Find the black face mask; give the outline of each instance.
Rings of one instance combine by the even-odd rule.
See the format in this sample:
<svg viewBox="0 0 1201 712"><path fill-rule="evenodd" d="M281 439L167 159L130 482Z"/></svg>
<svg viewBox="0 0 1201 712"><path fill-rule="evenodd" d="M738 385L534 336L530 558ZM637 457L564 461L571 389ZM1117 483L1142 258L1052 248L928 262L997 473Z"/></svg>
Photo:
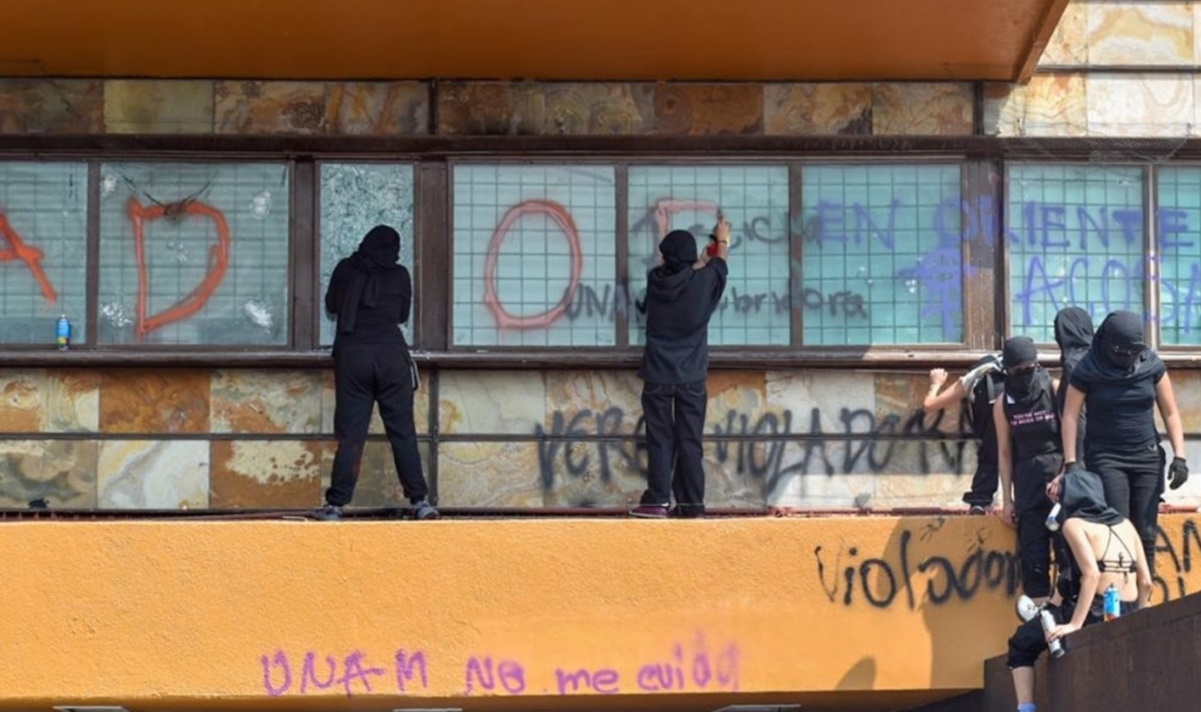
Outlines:
<svg viewBox="0 0 1201 712"><path fill-rule="evenodd" d="M1145 349L1144 345L1137 344L1123 347L1115 346L1110 346L1109 357L1110 361L1117 367L1129 370L1135 366Z"/></svg>
<svg viewBox="0 0 1201 712"><path fill-rule="evenodd" d="M1037 371L1036 368L1031 370L1006 374L1006 382L1012 392L1026 394L1032 389Z"/></svg>

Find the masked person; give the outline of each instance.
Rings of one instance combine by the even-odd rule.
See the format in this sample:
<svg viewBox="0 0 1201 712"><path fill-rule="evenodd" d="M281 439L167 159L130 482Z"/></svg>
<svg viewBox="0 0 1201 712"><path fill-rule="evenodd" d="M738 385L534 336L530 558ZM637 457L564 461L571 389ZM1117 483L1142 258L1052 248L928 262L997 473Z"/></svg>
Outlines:
<svg viewBox="0 0 1201 712"><path fill-rule="evenodd" d="M1062 373L1056 393L1059 413L1063 413L1066 396L1072 373L1079 362L1087 353L1093 340L1094 330L1092 319L1088 312L1078 307L1066 307L1057 313L1054 322L1054 335L1061 352ZM1082 463L1087 470L1087 462L1083 459L1086 416L1086 411L1082 410L1078 420L1077 433L1077 461Z"/></svg>
<svg viewBox="0 0 1201 712"><path fill-rule="evenodd" d="M1047 484L1061 471L1063 460L1060 433L1060 422L1055 397L1059 384L1040 366L1034 342L1026 335L1007 339L1003 347L1004 393L996 402L994 415L1002 496L1002 517L1005 524L1017 526L1024 593L1036 604L1044 603L1050 595L1051 537L1045 523L1053 505L1046 495Z"/></svg>
<svg viewBox="0 0 1201 712"><path fill-rule="evenodd" d="M412 297L412 281L409 271L399 263L400 235L394 228L382 225L370 229L354 254L340 261L334 269L325 298L326 309L337 316L337 332L333 348L336 402L333 426L338 445L333 464L331 485L326 492L326 504L316 515L319 519L337 520L353 497L372 412L377 402L403 490L412 507L410 515L419 520L436 519L440 515L427 499L428 490L417 445L413 408L418 379L401 326L409 319Z"/></svg>
<svg viewBox="0 0 1201 712"><path fill-rule="evenodd" d="M1001 359L994 353L980 359L965 375L953 382L951 386L942 390L948 378L946 370L940 368L929 371L930 389L922 404L924 412L935 412L961 402L966 403L973 433L978 442L977 463L970 490L963 495L963 501L969 505L969 515L985 515L993 506L999 478L996 433L993 423L994 406L1003 389L1004 374Z"/></svg>
<svg viewBox="0 0 1201 712"><path fill-rule="evenodd" d="M1064 406L1061 431L1066 472L1079 468L1076 437L1081 410L1086 407L1090 417L1083 450L1089 470L1100 475L1107 503L1125 517L1129 517L1140 534L1153 572L1159 500L1163 491L1165 451L1161 448L1153 411L1158 404L1175 456L1167 472L1173 490L1184 484L1188 476L1181 419L1165 363L1145 344L1142 317L1129 311L1115 311L1104 320L1088 351L1072 372Z"/></svg>
<svg viewBox="0 0 1201 712"><path fill-rule="evenodd" d="M715 244L714 253L699 260L696 239L688 230L671 230L659 244L663 263L650 271L644 308L647 316L646 342L639 374L644 384L641 398L646 428L649 483L639 506L629 512L634 517L657 518L668 517L671 497L676 501L675 515L687 518L703 516L705 479L702 463L702 435L707 405L708 324L722 297L726 283L730 224L721 217L711 237Z"/></svg>
<svg viewBox="0 0 1201 712"><path fill-rule="evenodd" d="M1046 609L1057 624L1045 632L1038 614L1019 626L1008 645L1007 663L1012 672L1019 712L1037 712L1034 700L1035 683L1033 666L1050 641L1058 641L1083 627L1103 621L1104 591L1111 583L1118 589L1122 616L1148 605L1152 587L1151 573L1139 534L1131 522L1106 502L1100 477L1083 470L1074 470L1064 476L1059 487L1062 527L1055 539L1061 553L1058 558L1061 563L1055 594Z"/></svg>

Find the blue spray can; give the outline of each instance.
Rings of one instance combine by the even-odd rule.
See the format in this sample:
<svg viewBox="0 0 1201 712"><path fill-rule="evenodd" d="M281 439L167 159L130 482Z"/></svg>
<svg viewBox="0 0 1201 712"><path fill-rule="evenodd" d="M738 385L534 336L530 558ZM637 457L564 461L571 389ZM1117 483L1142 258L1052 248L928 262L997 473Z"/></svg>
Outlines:
<svg viewBox="0 0 1201 712"><path fill-rule="evenodd" d="M68 350L70 346L72 328L71 323L65 315L61 315L57 322L56 333L56 341L58 350Z"/></svg>
<svg viewBox="0 0 1201 712"><path fill-rule="evenodd" d="M1103 615L1105 622L1119 618L1121 614L1121 604L1119 592L1115 585L1111 583L1104 592L1103 607Z"/></svg>

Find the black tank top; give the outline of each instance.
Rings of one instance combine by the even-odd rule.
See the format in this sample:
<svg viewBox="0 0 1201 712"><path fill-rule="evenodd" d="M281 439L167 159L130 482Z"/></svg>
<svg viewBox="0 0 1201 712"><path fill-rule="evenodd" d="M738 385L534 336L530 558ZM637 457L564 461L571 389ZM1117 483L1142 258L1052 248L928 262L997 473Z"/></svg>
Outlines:
<svg viewBox="0 0 1201 712"><path fill-rule="evenodd" d="M1037 397L1030 404L1017 404L1007 394L1003 396L1004 411L1010 427L1010 439L1014 459L1019 462L1036 456L1059 453L1062 447L1060 436L1060 422L1049 376L1044 372L1039 372L1040 383Z"/></svg>

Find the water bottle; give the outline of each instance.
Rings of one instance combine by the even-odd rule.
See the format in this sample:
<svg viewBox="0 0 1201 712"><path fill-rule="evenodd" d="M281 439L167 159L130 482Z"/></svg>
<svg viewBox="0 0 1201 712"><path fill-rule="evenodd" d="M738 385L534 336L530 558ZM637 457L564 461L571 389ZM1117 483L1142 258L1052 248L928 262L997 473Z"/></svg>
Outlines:
<svg viewBox="0 0 1201 712"><path fill-rule="evenodd" d="M71 334L72 330L71 323L65 314L60 316L57 322L56 333L56 341L58 350L68 350L70 346Z"/></svg>
<svg viewBox="0 0 1201 712"><path fill-rule="evenodd" d="M1121 604L1119 592L1115 584L1111 583L1104 592L1103 615L1104 621L1108 621L1116 619L1121 616Z"/></svg>
<svg viewBox="0 0 1201 712"><path fill-rule="evenodd" d="M1054 532L1058 531L1060 528L1060 523L1058 519L1058 516L1061 510L1061 505L1057 502L1051 510L1045 522L1045 526L1049 531Z"/></svg>
<svg viewBox="0 0 1201 712"><path fill-rule="evenodd" d="M1056 624L1054 619L1050 611L1043 609L1040 614L1041 623L1045 633L1050 631ZM1057 639L1048 643L1049 650L1052 657L1057 658L1061 657L1065 652L1062 645L1062 641Z"/></svg>

